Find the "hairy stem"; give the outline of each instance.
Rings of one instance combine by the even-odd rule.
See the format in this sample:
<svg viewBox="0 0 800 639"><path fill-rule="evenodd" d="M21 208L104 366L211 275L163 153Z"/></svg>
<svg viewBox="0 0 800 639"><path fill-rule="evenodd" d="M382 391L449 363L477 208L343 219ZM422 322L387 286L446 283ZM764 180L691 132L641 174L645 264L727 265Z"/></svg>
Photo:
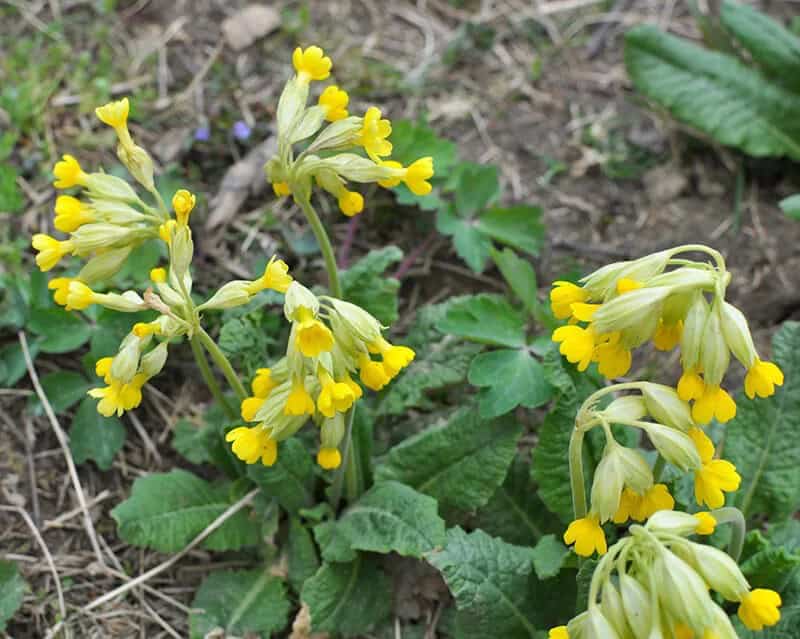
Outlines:
<svg viewBox="0 0 800 639"><path fill-rule="evenodd" d="M196 332L189 340L194 357L206 385L217 402L222 406L229 418L235 420L238 416L236 412L222 392L220 387L211 370L197 334Z"/></svg>
<svg viewBox="0 0 800 639"><path fill-rule="evenodd" d="M241 401L249 395L232 366L227 358L216 343L201 326L197 326L195 332L196 337L222 372L229 384Z"/></svg>

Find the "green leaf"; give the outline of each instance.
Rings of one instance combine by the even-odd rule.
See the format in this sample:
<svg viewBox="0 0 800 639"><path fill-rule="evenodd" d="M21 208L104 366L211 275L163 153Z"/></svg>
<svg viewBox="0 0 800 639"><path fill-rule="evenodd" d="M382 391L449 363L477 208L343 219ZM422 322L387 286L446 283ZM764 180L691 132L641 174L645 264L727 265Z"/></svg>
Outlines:
<svg viewBox="0 0 800 639"><path fill-rule="evenodd" d="M481 343L512 348L520 348L526 345L525 321L520 312L512 307L508 301L502 296L486 294L480 294L460 299L449 308L444 319L437 324L437 330Z"/></svg>
<svg viewBox="0 0 800 639"><path fill-rule="evenodd" d="M457 146L451 141L440 137L424 123L405 120L393 120L391 140L393 145L392 154L392 159L401 162L405 167L421 157L429 156L433 158L434 167L436 178L447 176L456 162Z"/></svg>
<svg viewBox="0 0 800 639"><path fill-rule="evenodd" d="M720 17L722 24L749 52L753 60L775 81L795 91L800 89L800 39L766 14L752 7L727 0L723 4Z"/></svg>
<svg viewBox="0 0 800 639"><path fill-rule="evenodd" d="M800 220L800 194L795 194L780 201L779 206L786 215L796 220Z"/></svg>
<svg viewBox="0 0 800 639"><path fill-rule="evenodd" d="M97 401L87 396L81 403L72 421L69 432L69 438L70 450L76 464L81 464L90 459L94 461L100 470L109 470L112 466L114 458L125 442L126 436L126 431L120 420L115 417L105 417L97 412Z"/></svg>
<svg viewBox="0 0 800 639"><path fill-rule="evenodd" d="M530 262L521 258L511 248L507 248L502 251L492 250L491 254L501 273L513 292L529 312L534 312L539 306L537 295L537 281L535 272Z"/></svg>
<svg viewBox="0 0 800 639"><path fill-rule="evenodd" d="M468 378L472 385L482 387L479 396L481 417L492 418L505 414L520 405L530 408L538 407L548 402L552 395L552 390L545 377L542 366L527 349L509 350L505 349L478 354L470 366Z"/></svg>
<svg viewBox="0 0 800 639"><path fill-rule="evenodd" d="M58 371L44 375L41 380L44 393L56 414L64 413L69 408L84 397L91 385L82 374L70 371ZM31 403L35 414L41 414L43 410L42 403L34 397Z"/></svg>
<svg viewBox="0 0 800 639"><path fill-rule="evenodd" d="M295 591L300 592L305 581L316 573L320 565L315 545L311 533L297 517L289 517L288 555L288 579Z"/></svg>
<svg viewBox="0 0 800 639"><path fill-rule="evenodd" d="M151 474L135 480L131 496L112 510L111 514L117 523L119 537L128 543L165 552L175 552L182 549L240 497L231 491L231 483L212 484L186 471L177 469L167 473ZM211 550L234 550L258 543L258 529L244 510L240 510L202 542L204 547Z"/></svg>
<svg viewBox="0 0 800 639"><path fill-rule="evenodd" d="M554 534L549 534L542 537L533 550L533 563L536 574L540 579L547 579L558 575L565 561L570 554L569 548Z"/></svg>
<svg viewBox="0 0 800 639"><path fill-rule="evenodd" d="M267 639L287 625L291 606L283 582L270 574L268 570L220 571L211 573L203 582L195 596L189 618L191 639L203 639L218 627L224 630L224 636L246 636Z"/></svg>
<svg viewBox="0 0 800 639"><path fill-rule="evenodd" d="M394 552L403 556L419 557L445 542L445 524L437 513L436 500L396 481L379 481L355 503L347 508L335 524L335 535L347 541L351 549L383 553ZM323 549L323 557L328 558Z"/></svg>
<svg viewBox="0 0 800 639"><path fill-rule="evenodd" d="M40 336L39 345L40 350L45 353L66 353L77 349L89 340L91 332L91 327L75 313L70 313L60 309L50 309L32 308L28 328L34 333Z"/></svg>
<svg viewBox="0 0 800 639"><path fill-rule="evenodd" d="M23 209L25 201L23 197L22 192L16 181L18 176L18 172L13 165L4 161L0 166L0 212L7 213L15 213L19 212Z"/></svg>
<svg viewBox="0 0 800 639"><path fill-rule="evenodd" d="M522 432L521 424L510 418L487 421L480 418L473 409L467 407L451 415L447 421L408 438L392 448L385 461L376 471L377 480L397 480L437 499L443 508L467 511L484 505L503 481L516 452L517 442Z"/></svg>
<svg viewBox="0 0 800 639"><path fill-rule="evenodd" d="M800 426L800 323L787 321L773 338L774 359L785 375L785 384L770 398L749 400L743 397L737 398L737 416L727 425L724 455L735 464L743 480L735 498L738 506L747 517L764 513L773 521L790 516L795 510L800 499L800 442L797 437Z"/></svg>
<svg viewBox="0 0 800 639"><path fill-rule="evenodd" d="M24 594L26 587L26 583L19 574L16 564L10 561L0 561L0 631L4 631L7 623L22 604Z"/></svg>
<svg viewBox="0 0 800 639"><path fill-rule="evenodd" d="M384 276L384 272L393 264L401 260L403 256L402 250L395 246L388 246L381 249L373 250L356 262L348 270L341 272L341 277L344 299L360 306L372 314L384 325L390 325L398 319L398 303L397 296L400 284L396 278Z"/></svg>
<svg viewBox="0 0 800 639"><path fill-rule="evenodd" d="M15 386L20 379L27 374L27 367L21 345L18 341L6 345L0 349L0 361L5 374L2 378L2 385L9 387ZM39 348L38 342L28 342L29 350L31 358L35 361Z"/></svg>
<svg viewBox="0 0 800 639"><path fill-rule="evenodd" d="M447 181L446 188L455 192L455 210L460 217L470 218L476 213L482 210L499 197L500 189L497 166L478 164L467 162L459 162Z"/></svg>
<svg viewBox="0 0 800 639"><path fill-rule="evenodd" d="M652 26L639 26L626 33L625 60L628 71L637 89L669 112L677 119L709 135L720 143L736 147L753 156L787 156L800 160L800 102L795 94L769 82L763 76L731 56L706 50L685 40L662 32Z"/></svg>
<svg viewBox="0 0 800 639"><path fill-rule="evenodd" d="M277 462L271 467L266 467L260 464L255 464L247 466L247 475L269 495L273 496L289 513L294 513L303 508L310 507L314 502L312 489L313 475L313 464L309 453L300 441L295 438L291 438L279 444Z"/></svg>
<svg viewBox="0 0 800 639"><path fill-rule="evenodd" d="M509 639L520 637L533 638L536 631L530 617L534 607L528 597L533 557L533 549L512 545L478 530L468 534L459 527L448 530L446 546L442 550L429 554L428 561L441 572L455 600L458 611L458 623L464 637L503 637Z"/></svg>
<svg viewBox="0 0 800 639"><path fill-rule="evenodd" d="M546 533L560 531L563 525L557 518L550 514L537 495L531 477L530 465L518 455L514 461L504 481L497 489L485 506L479 509L472 523L474 527L479 528L510 543L520 545L532 545Z"/></svg>
<svg viewBox="0 0 800 639"><path fill-rule="evenodd" d="M746 548L739 566L753 588L769 588L781 592L793 576L800 563L800 554L795 550L774 544L764 538L760 531L755 530L748 533L746 540ZM750 553L746 552L748 548L753 548L754 552Z"/></svg>
<svg viewBox="0 0 800 639"><path fill-rule="evenodd" d="M377 559L366 555L361 555L350 563L323 564L314 576L307 580L302 591L301 600L310 607L313 631L333 633L346 637L361 636L367 633L389 615L392 603L391 581L379 567Z"/></svg>
<svg viewBox="0 0 800 639"><path fill-rule="evenodd" d="M492 248L491 239L478 230L476 221L459 217L453 205L440 208L436 218L436 227L439 232L453 237L453 243L457 253L474 272L480 273L484 270Z"/></svg>
<svg viewBox="0 0 800 639"><path fill-rule="evenodd" d="M493 208L481 214L477 220L476 229L495 240L534 256L538 255L542 245L544 234L544 226L541 221L541 208L533 206L520 205L507 208Z"/></svg>
<svg viewBox="0 0 800 639"><path fill-rule="evenodd" d="M176 423L173 433L172 447L182 456L193 464L200 464L210 461L210 451L217 436L217 429L212 425L208 424L199 426L188 420L182 419Z"/></svg>

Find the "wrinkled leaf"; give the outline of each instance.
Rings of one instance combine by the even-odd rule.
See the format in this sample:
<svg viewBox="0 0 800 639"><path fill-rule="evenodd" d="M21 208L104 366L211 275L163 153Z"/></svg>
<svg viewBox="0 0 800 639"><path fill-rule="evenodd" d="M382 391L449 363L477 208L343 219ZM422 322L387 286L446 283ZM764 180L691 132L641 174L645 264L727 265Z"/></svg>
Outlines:
<svg viewBox="0 0 800 639"><path fill-rule="evenodd" d="M521 258L511 248L507 248L502 251L492 250L492 256L501 273L513 292L529 312L534 312L539 306L537 295L537 281L535 272L530 262Z"/></svg>
<svg viewBox="0 0 800 639"><path fill-rule="evenodd" d="M444 319L437 324L437 330L481 343L512 348L520 348L525 346L525 322L520 312L509 304L504 297L487 294L480 294L460 299L449 308Z"/></svg>
<svg viewBox="0 0 800 639"><path fill-rule="evenodd" d="M570 550L555 534L548 534L541 538L533 550L533 563L535 571L538 577L543 580L558 575L565 561L570 555Z"/></svg>
<svg viewBox="0 0 800 639"><path fill-rule="evenodd" d="M33 307L27 327L34 333L40 336L38 344L40 350L45 353L65 353L77 349L89 340L91 332L90 326L76 313L70 313L58 308L42 309Z"/></svg>
<svg viewBox="0 0 800 639"><path fill-rule="evenodd" d="M105 417L96 412L97 400L87 397L81 402L70 427L69 434L70 451L76 464L81 464L88 460L94 461L100 470L107 470L111 468L114 458L124 444L126 437L126 429L117 417Z"/></svg>
<svg viewBox="0 0 800 639"><path fill-rule="evenodd" d="M247 466L247 475L269 495L274 497L288 511L294 513L313 504L312 484L313 478L313 464L310 455L301 442L293 437L279 444L277 462L271 467L266 467L260 464L255 464Z"/></svg>
<svg viewBox="0 0 800 639"><path fill-rule="evenodd" d="M397 297L400 284L395 278L384 275L385 271L393 264L401 260L403 256L402 250L395 246L388 246L381 249L371 251L346 270L341 273L341 281L344 294L343 299L360 306L372 314L384 325L390 325L398 319L398 301Z"/></svg>
<svg viewBox="0 0 800 639"><path fill-rule="evenodd" d="M72 371L57 371L41 376L41 382L44 393L56 414L63 413L84 397L87 391L91 386L84 376ZM38 398L33 398L31 404L36 414L42 414L43 408Z"/></svg>
<svg viewBox="0 0 800 639"><path fill-rule="evenodd" d="M175 424L173 432L172 446L182 457L195 464L200 464L210 461L210 451L217 436L215 426L208 424L200 426L188 420L182 419Z"/></svg>
<svg viewBox="0 0 800 639"><path fill-rule="evenodd" d="M492 208L478 216L476 227L479 231L497 241L532 255L538 256L544 237L544 227L541 221L541 208L533 206L520 205L507 208Z"/></svg>
<svg viewBox="0 0 800 639"><path fill-rule="evenodd" d="M529 408L534 408L542 405L549 401L552 395L552 390L546 379L542 366L527 349L509 350L504 349L478 354L470 366L468 378L472 385L482 387L479 396L481 417L492 418L505 414L520 405Z"/></svg>

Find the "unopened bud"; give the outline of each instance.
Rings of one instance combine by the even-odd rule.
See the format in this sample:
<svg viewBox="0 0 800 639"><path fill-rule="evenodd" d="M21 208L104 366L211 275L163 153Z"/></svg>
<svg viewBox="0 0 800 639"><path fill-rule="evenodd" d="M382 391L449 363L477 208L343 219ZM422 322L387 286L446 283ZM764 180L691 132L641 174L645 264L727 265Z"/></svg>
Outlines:
<svg viewBox="0 0 800 639"><path fill-rule="evenodd" d="M620 637L628 637L632 634L627 621L621 595L610 579L602 585L601 604L601 608L604 615L609 622Z"/></svg>
<svg viewBox="0 0 800 639"><path fill-rule="evenodd" d="M648 424L646 431L653 445L665 460L685 472L699 469L701 465L701 460L694 444L690 437L683 432L673 428L659 424Z"/></svg>
<svg viewBox="0 0 800 639"><path fill-rule="evenodd" d="M694 296L687 312L681 338L681 359L684 369L696 369L699 362L705 327L710 311L709 307L702 293L698 291Z"/></svg>
<svg viewBox="0 0 800 639"><path fill-rule="evenodd" d="M686 561L700 574L711 589L716 591L729 601L739 601L749 590L749 585L737 564L727 553L712 546L690 542L685 546L676 547L675 551Z"/></svg>
<svg viewBox="0 0 800 639"><path fill-rule="evenodd" d="M647 383L642 386L642 393L648 413L659 423L676 428L682 431L687 431L695 425L691 417L691 410L688 404L680 399L675 388L659 384Z"/></svg>
<svg viewBox="0 0 800 639"><path fill-rule="evenodd" d="M619 578L620 591L627 620L635 637L647 637L653 624L653 613L650 595L637 579L622 573Z"/></svg>
<svg viewBox="0 0 800 639"><path fill-rule="evenodd" d="M129 183L118 177L103 173L92 173L87 176L86 183L87 188L91 197L102 199L113 199L128 202L138 202L139 198Z"/></svg>
<svg viewBox="0 0 800 639"><path fill-rule="evenodd" d="M718 386L722 381L730 362L730 352L725 338L722 331L721 304L717 303L712 309L707 319L703 334L700 355L704 379L707 385Z"/></svg>
<svg viewBox="0 0 800 639"><path fill-rule="evenodd" d="M721 325L725 341L730 350L745 368L749 370L753 365L758 356L753 341L747 320L741 311L727 302L723 302L721 309Z"/></svg>
<svg viewBox="0 0 800 639"><path fill-rule="evenodd" d="M132 251L133 246L129 245L120 248L112 249L103 252L91 258L83 267L76 278L88 284L109 279L117 273Z"/></svg>
<svg viewBox="0 0 800 639"><path fill-rule="evenodd" d="M149 352L142 356L140 368L141 372L145 374L148 379L153 377L162 371L167 359L168 351L167 342L161 342Z"/></svg>
<svg viewBox="0 0 800 639"><path fill-rule="evenodd" d="M662 287L638 289L621 295L602 305L593 316L593 325L597 333L602 334L628 330L636 333L641 332L640 328L645 325L654 327L653 318L658 318L660 305L670 292L670 288Z"/></svg>
<svg viewBox="0 0 800 639"><path fill-rule="evenodd" d="M602 412L608 421L612 423L624 423L641 420L647 413L647 409L643 397L636 395L630 395L614 399Z"/></svg>
<svg viewBox="0 0 800 639"><path fill-rule="evenodd" d="M332 123L325 128L312 143L308 150L311 153L316 153L322 150L333 150L352 145L362 127L363 118L352 116Z"/></svg>
<svg viewBox="0 0 800 639"><path fill-rule="evenodd" d="M712 621L711 611L713 604L704 581L691 566L667 549L661 548L653 568L656 574L655 578L659 584L658 595L663 608L673 619L680 619L695 632L699 632L711 625Z"/></svg>
<svg viewBox="0 0 800 639"><path fill-rule="evenodd" d="M209 300L198 306L198 310L217 309L215 310L234 308L248 303L253 298L248 291L251 283L250 281L242 280L234 280L223 285Z"/></svg>
<svg viewBox="0 0 800 639"><path fill-rule="evenodd" d="M155 187L153 178L154 172L153 160L145 149L137 145L132 143L128 144L119 144L117 150L117 156L133 177L143 186L151 192Z"/></svg>

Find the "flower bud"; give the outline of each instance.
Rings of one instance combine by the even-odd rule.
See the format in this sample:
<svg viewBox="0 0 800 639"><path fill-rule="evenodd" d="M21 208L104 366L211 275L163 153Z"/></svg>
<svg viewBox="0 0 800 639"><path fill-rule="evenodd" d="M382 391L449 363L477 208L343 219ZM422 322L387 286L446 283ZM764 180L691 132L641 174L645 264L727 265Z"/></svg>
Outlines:
<svg viewBox="0 0 800 639"><path fill-rule="evenodd" d="M737 564L727 553L712 546L687 541L687 545L675 549L703 578L708 585L729 601L740 601L750 588L748 583Z"/></svg>
<svg viewBox="0 0 800 639"><path fill-rule="evenodd" d="M660 423L686 432L695 425L691 417L691 410L688 404L681 399L674 388L660 384L646 383L641 391L649 414Z"/></svg>
<svg viewBox="0 0 800 639"><path fill-rule="evenodd" d="M648 424L646 431L653 445L665 460L685 472L698 469L701 465L701 459L691 438L683 432L670 427L659 424Z"/></svg>
<svg viewBox="0 0 800 639"><path fill-rule="evenodd" d="M344 436L345 431L344 414L337 412L334 417L323 421L321 429L321 444L323 448L327 448L334 449L338 447Z"/></svg>
<svg viewBox="0 0 800 639"><path fill-rule="evenodd" d="M713 604L704 581L691 566L670 551L665 548L661 548L653 567L656 581L659 585L658 596L662 606L673 618L680 619L696 633L700 633L712 623L711 611Z"/></svg>
<svg viewBox="0 0 800 639"><path fill-rule="evenodd" d="M94 198L118 200L125 202L139 202L139 199L132 187L124 180L115 176L103 173L92 173L87 176L85 185L89 192L90 196Z"/></svg>
<svg viewBox="0 0 800 639"><path fill-rule="evenodd" d="M153 176L154 172L153 160L145 149L137 145L132 143L128 144L120 144L117 148L117 156L133 177L143 186L149 191L153 191L155 188Z"/></svg>
<svg viewBox="0 0 800 639"><path fill-rule="evenodd" d="M635 637L647 637L653 624L653 613L650 595L637 579L625 574L619 575L620 591L627 620L630 627Z"/></svg>
<svg viewBox="0 0 800 639"><path fill-rule="evenodd" d="M122 343L120 349L115 357L114 356L110 372L113 379L126 383L130 382L138 370L139 364L141 344L140 340L135 336L131 339L129 335Z"/></svg>
<svg viewBox="0 0 800 639"><path fill-rule="evenodd" d="M297 281L293 281L286 290L284 306L284 313L288 321L295 321L297 310L302 307L310 310L315 317L319 311L319 300L310 290Z"/></svg>
<svg viewBox="0 0 800 639"><path fill-rule="evenodd" d="M161 342L153 349L141 357L140 371L146 375L148 379L153 377L161 372L166 362L168 353L168 347L167 342Z"/></svg>
<svg viewBox="0 0 800 639"><path fill-rule="evenodd" d="M631 633L626 617L621 595L609 578L602 586L601 603L601 607L603 614L620 637L630 637Z"/></svg>
<svg viewBox="0 0 800 639"><path fill-rule="evenodd" d="M80 281L90 284L98 281L107 280L117 273L132 251L133 245L128 245L120 248L112 249L103 252L91 258L83 267L80 271L77 277Z"/></svg>
<svg viewBox="0 0 800 639"><path fill-rule="evenodd" d="M664 287L638 289L619 296L602 305L593 316L593 324L597 333L601 334L629 330L635 333L643 333L642 327L653 325L653 330L656 329L652 319L658 320L660 305L670 292L670 288Z"/></svg>
<svg viewBox="0 0 800 639"><path fill-rule="evenodd" d="M179 278L184 278L188 273L189 266L193 257L193 243L190 230L186 225L177 225L172 232L170 245L171 270L175 277Z"/></svg>
<svg viewBox="0 0 800 639"><path fill-rule="evenodd" d="M596 468L591 492L592 507L600 516L602 522L612 518L618 509L623 487L627 486L640 494L645 492L653 483L652 473L647 463L638 452L612 441L606 444L603 457Z"/></svg>
<svg viewBox="0 0 800 639"><path fill-rule="evenodd" d="M170 307L180 307L185 303L181 295L173 288L165 282L157 282L156 285L160 298Z"/></svg>
<svg viewBox="0 0 800 639"><path fill-rule="evenodd" d="M699 361L705 327L710 311L709 307L702 293L698 292L694 295L685 319L681 340L681 361L685 369L696 369Z"/></svg>
<svg viewBox="0 0 800 639"><path fill-rule="evenodd" d="M335 122L327 126L317 137L308 148L308 153L316 153L322 150L334 150L352 145L360 132L362 124L362 118L353 116Z"/></svg>
<svg viewBox="0 0 800 639"><path fill-rule="evenodd" d="M198 306L198 310L208 310L213 309L217 310L237 307L249 303L252 297L248 291L251 283L250 281L242 280L234 280L223 285L209 300Z"/></svg>
<svg viewBox="0 0 800 639"><path fill-rule="evenodd" d="M673 293L679 293L701 289L713 289L718 277L715 272L701 269L683 267L654 277L648 283L648 287L669 287Z"/></svg>
<svg viewBox="0 0 800 639"><path fill-rule="evenodd" d="M103 223L91 223L83 225L74 232L71 237L77 254L84 255L103 248L130 242L140 234L137 230L113 224Z"/></svg>
<svg viewBox="0 0 800 639"><path fill-rule="evenodd" d="M616 284L619 279L626 278L642 282L646 282L664 269L670 256L668 251L661 251L635 260L619 262L604 266L580 281L589 294L591 299L600 299L605 300L617 294Z"/></svg>
<svg viewBox="0 0 800 639"><path fill-rule="evenodd" d="M147 310L148 306L140 296L135 291L127 291L122 294L111 293L95 295L96 303L103 305L104 307L122 312L135 312Z"/></svg>
<svg viewBox="0 0 800 639"><path fill-rule="evenodd" d="M678 535L684 537L695 533L699 523L696 516L688 513L670 510L662 510L651 515L647 522L646 527L649 530L666 532Z"/></svg>
<svg viewBox="0 0 800 639"><path fill-rule="evenodd" d="M366 344L372 344L381 340L382 336L381 331L383 327L375 317L359 306L354 304L333 298L326 298L326 301L330 302L333 307L335 313L341 321L341 327L346 331L356 336L358 340Z"/></svg>
<svg viewBox="0 0 800 639"><path fill-rule="evenodd" d="M723 335L729 349L746 369L750 369L758 357L749 328L747 320L741 311L727 302L723 302L721 308L721 322Z"/></svg>
<svg viewBox="0 0 800 639"><path fill-rule="evenodd" d="M400 169L379 165L368 159L352 153L341 153L322 160L316 159L315 168L327 168L334 171L346 180L365 183L374 182L390 179L404 173Z"/></svg>
<svg viewBox="0 0 800 639"><path fill-rule="evenodd" d="M721 304L717 303L712 309L707 319L703 334L700 355L700 360L702 365L704 380L707 385L714 386L719 386L727 370L730 360L730 352L722 331Z"/></svg>
<svg viewBox="0 0 800 639"><path fill-rule="evenodd" d="M640 420L646 416L647 410L643 397L636 395L628 395L616 399L603 409L602 413L610 423L625 423Z"/></svg>
<svg viewBox="0 0 800 639"><path fill-rule="evenodd" d="M96 216L101 220L109 224L122 225L134 223L145 220L145 216L141 212L124 202L114 200L100 199L95 198L91 200L91 206L94 211Z"/></svg>

